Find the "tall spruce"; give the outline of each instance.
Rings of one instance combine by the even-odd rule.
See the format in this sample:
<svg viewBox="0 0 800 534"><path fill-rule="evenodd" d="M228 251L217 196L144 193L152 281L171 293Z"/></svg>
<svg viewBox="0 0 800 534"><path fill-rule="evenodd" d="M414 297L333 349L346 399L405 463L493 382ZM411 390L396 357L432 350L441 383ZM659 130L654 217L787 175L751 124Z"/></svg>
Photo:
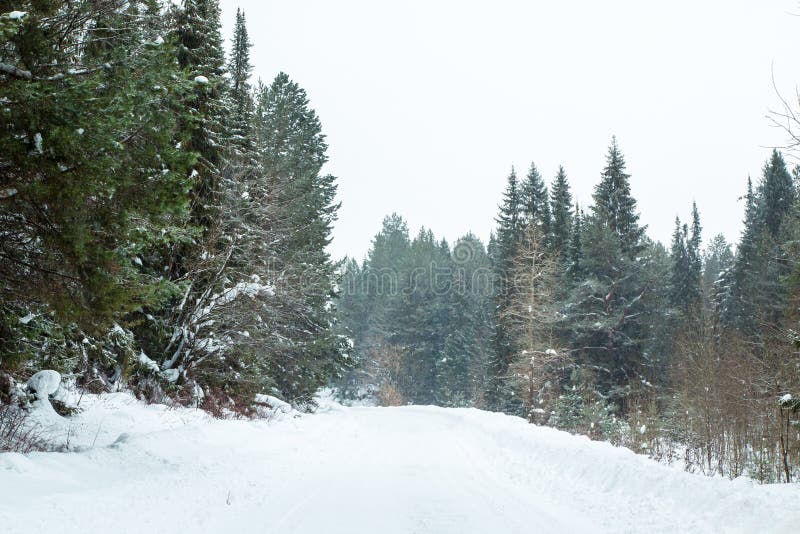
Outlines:
<svg viewBox="0 0 800 534"><path fill-rule="evenodd" d="M691 297L688 293L690 292L690 279L691 263L687 246L687 227L681 223L680 218L676 216L670 252L672 263L672 268L670 284L670 302L672 306L678 309L685 314L689 312Z"/></svg>
<svg viewBox="0 0 800 534"><path fill-rule="evenodd" d="M681 312L683 319L698 318L698 314L702 311L702 259L700 250L702 229L696 204L693 203L691 230L687 224L681 224L680 219L676 217L676 224L670 253L672 262L670 288L670 304Z"/></svg>
<svg viewBox="0 0 800 534"><path fill-rule="evenodd" d="M583 233L585 217L583 211L577 203L575 209L570 238L568 252L568 258L569 262L567 272L572 282L579 280L583 273Z"/></svg>
<svg viewBox="0 0 800 534"><path fill-rule="evenodd" d="M250 50L252 46L247 30L245 14L241 9L237 8L232 44L231 55L228 65L228 71L230 75L230 100L231 104L230 117L231 124L229 127L233 136L233 141L243 150L248 150L252 145L253 139L251 133L254 108L252 90L250 79L252 68L250 61Z"/></svg>
<svg viewBox="0 0 800 534"><path fill-rule="evenodd" d="M692 203L692 219L691 226L687 234L687 242L686 244L689 267L689 300L688 304L695 314L701 311L702 295L702 274L703 264L701 248L702 246L702 227L699 212L696 203Z"/></svg>
<svg viewBox="0 0 800 534"><path fill-rule="evenodd" d="M572 233L572 223L573 219L572 204L572 197L566 173L562 165L559 169L553 181L550 196L550 202L552 218L551 231L551 242L553 249L559 252L563 258L567 257Z"/></svg>
<svg viewBox="0 0 800 534"><path fill-rule="evenodd" d="M532 163L526 176L520 188L520 199L522 214L523 234L528 225L534 225L543 237L544 242L548 242L550 237L551 225L551 218L549 196L546 185L534 163Z"/></svg>
<svg viewBox="0 0 800 534"><path fill-rule="evenodd" d="M762 225L759 217L758 202L750 177L748 177L745 201L744 227L736 252L734 263L729 274L726 278L726 293L719 312L722 324L727 327L738 329L747 335L755 334L757 320L754 304L756 296L756 274L760 261L758 254L759 243L762 233Z"/></svg>
<svg viewBox="0 0 800 534"><path fill-rule="evenodd" d="M512 302L514 289L510 282L514 259L522 239L525 221L523 213L525 209L523 196L518 183L516 173L512 168L499 210L493 255L494 269L494 287L496 303L495 312L495 323L493 335L493 350L489 362L487 374L487 388L485 396L487 405L490 409L505 411L513 411L521 409L521 404L514 397L513 388L509 380L509 368L516 351L511 333L512 329L504 318L506 310Z"/></svg>
<svg viewBox="0 0 800 534"><path fill-rule="evenodd" d="M193 113L182 125L187 133L184 147L200 155L198 161L191 174L194 181L193 190L192 212L194 221L208 232L215 223L219 212L216 208L216 197L220 188L220 167L223 155L221 149L226 138L224 96L226 89L224 49L221 34L220 10L218 0L183 0L181 6L173 10L175 37L177 41L177 54L180 67L186 71L194 82L194 90L188 95L184 105Z"/></svg>
<svg viewBox="0 0 800 534"><path fill-rule="evenodd" d="M316 390L332 377L340 375L346 365L345 344L337 330L334 305L336 266L326 250L339 206L336 200L336 178L321 171L327 159L327 147L318 116L310 107L306 92L284 74L280 73L269 87L261 86L258 96L255 123L260 162L264 170L269 210L266 223L271 236L268 261L274 313L265 320L277 340L273 350L263 355L266 372L275 381L277 390L288 399L309 400Z"/></svg>
<svg viewBox="0 0 800 534"><path fill-rule="evenodd" d="M780 240L780 233L784 222L790 214L795 204L797 195L793 179L787 168L783 157L779 151L774 150L764 167L762 180L759 186L759 195L761 216L765 230L773 240Z"/></svg>
<svg viewBox="0 0 800 534"><path fill-rule="evenodd" d="M581 275L568 296L562 310L559 329L568 340L577 363L583 369L580 387L590 387L602 397L621 407L633 380L642 373L645 363L645 347L651 333L644 320L653 304L659 300L650 290L656 282L651 280L658 251L644 236L644 228L639 226L635 199L630 195L629 176L625 172L624 159L614 138L601 177L594 194L595 204L581 231Z"/></svg>
<svg viewBox="0 0 800 534"><path fill-rule="evenodd" d="M618 238L623 252L633 257L643 248L642 242L647 226L639 226L639 216L636 210L636 202L631 193L629 180L631 176L625 172L626 165L624 157L619 148L614 136L606 157L606 165L601 174L601 180L596 187L593 197L595 203L592 209L595 220L607 226Z"/></svg>

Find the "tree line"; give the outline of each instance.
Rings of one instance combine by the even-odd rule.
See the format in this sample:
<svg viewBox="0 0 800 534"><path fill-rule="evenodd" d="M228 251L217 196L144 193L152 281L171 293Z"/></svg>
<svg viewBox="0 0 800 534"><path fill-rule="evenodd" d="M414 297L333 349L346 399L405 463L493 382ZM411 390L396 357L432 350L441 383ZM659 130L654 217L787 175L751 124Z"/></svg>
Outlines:
<svg viewBox="0 0 800 534"><path fill-rule="evenodd" d="M44 1L9 2L0 0L0 239L0 375L4 376L0 399L9 400L18 390L12 385L42 368L56 369L91 391L109 391L125 385L147 399L197 404L213 411L247 411L256 393L271 394L301 404L309 402L315 391L348 366L347 342L339 330L333 305L336 266L326 251L337 211L336 178L321 171L328 157L325 136L305 91L282 72L269 84L251 81L250 43L244 13L238 10L230 54L225 58L218 0L183 0L180 5L156 0Z"/></svg>
<svg viewBox="0 0 800 534"><path fill-rule="evenodd" d="M764 481L794 480L800 468L800 424L797 398L800 388L797 327L799 199L797 169L790 171L781 153L773 150L757 183L747 180L744 229L735 250L720 234L703 243L700 211L693 203L689 221L677 219L669 249L648 237L632 195L624 155L613 138L589 207L574 205L565 168L560 166L549 187L534 164L521 179L512 168L489 242L485 246L471 234L459 239L452 248L425 229L410 240L406 223L397 214L386 218L363 262L347 261L339 304L343 321L353 333L354 349L362 364L340 384L349 395L375 394L384 404L431 403L449 406L474 406L524 416L531 421L608 440L702 471L733 476L747 474Z"/></svg>

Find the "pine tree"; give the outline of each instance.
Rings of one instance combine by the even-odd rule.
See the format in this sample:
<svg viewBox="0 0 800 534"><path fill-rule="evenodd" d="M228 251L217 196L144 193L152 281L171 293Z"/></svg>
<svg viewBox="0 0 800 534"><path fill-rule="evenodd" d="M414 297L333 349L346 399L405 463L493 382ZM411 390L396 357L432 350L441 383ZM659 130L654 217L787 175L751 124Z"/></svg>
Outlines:
<svg viewBox="0 0 800 534"><path fill-rule="evenodd" d="M554 179L551 191L550 201L552 217L552 224L551 228L553 249L561 253L562 257L566 257L572 236L572 223L573 219L572 204L572 197L564 168L561 165Z"/></svg>
<svg viewBox="0 0 800 534"><path fill-rule="evenodd" d="M623 252L633 257L642 249L642 240L647 227L640 227L638 223L639 216L636 210L636 201L631 195L629 180L631 176L625 173L625 160L618 147L616 137L614 137L607 156L606 165L601 175L601 182L596 186L593 198L595 203L593 207L593 215L595 219L608 227L619 239Z"/></svg>

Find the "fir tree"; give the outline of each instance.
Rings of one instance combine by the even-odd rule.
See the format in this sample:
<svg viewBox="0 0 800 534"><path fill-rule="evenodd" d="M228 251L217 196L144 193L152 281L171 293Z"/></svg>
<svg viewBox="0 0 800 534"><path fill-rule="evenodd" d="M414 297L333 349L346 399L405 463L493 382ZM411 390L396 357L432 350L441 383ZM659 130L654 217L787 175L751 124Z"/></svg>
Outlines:
<svg viewBox="0 0 800 534"><path fill-rule="evenodd" d="M724 273L732 266L734 258L733 252L731 246L722 234L718 234L712 238L703 255L703 270L702 281L703 293L707 310L713 310L712 304L715 291L715 287Z"/></svg>
<svg viewBox="0 0 800 534"><path fill-rule="evenodd" d="M521 239L524 223L521 215L523 210L523 198L513 166L507 181L507 185L496 221L497 225L495 236L495 260L498 272L502 275L510 266L511 260Z"/></svg>

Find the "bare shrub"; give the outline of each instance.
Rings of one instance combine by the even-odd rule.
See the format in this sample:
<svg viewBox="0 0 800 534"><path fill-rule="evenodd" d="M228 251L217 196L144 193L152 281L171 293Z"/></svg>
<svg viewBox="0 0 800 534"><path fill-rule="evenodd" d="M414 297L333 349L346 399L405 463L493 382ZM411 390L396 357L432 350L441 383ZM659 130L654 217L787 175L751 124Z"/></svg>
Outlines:
<svg viewBox="0 0 800 534"><path fill-rule="evenodd" d="M797 349L783 330L777 327L764 327L761 343L755 343L731 332L719 338L707 327L684 333L677 343L678 350L673 368L676 404L672 423L681 430L679 438L685 448L684 461L687 469L731 477L746 475L765 483L796 480L800 471L799 415L787 409L779 402L784 394L797 388L797 374L791 370L798 365Z"/></svg>
<svg viewBox="0 0 800 534"><path fill-rule="evenodd" d="M15 452L23 454L36 451L45 451L53 449L43 437L40 426L31 420L27 411L13 404L0 404L0 452Z"/></svg>
<svg viewBox="0 0 800 534"><path fill-rule="evenodd" d="M392 344L375 342L371 347L367 355L367 370L368 382L375 386L375 395L377 403L381 406L398 406L406 403L406 399L402 392L403 368L404 353L402 348Z"/></svg>
<svg viewBox="0 0 800 534"><path fill-rule="evenodd" d="M393 384L389 382L385 382L379 386L376 396L377 401L380 406L401 406L405 404L403 396L397 387Z"/></svg>
<svg viewBox="0 0 800 534"><path fill-rule="evenodd" d="M523 401L529 421L541 424L547 423L550 408L558 399L559 388L555 387L562 367L568 359L566 353L554 348L553 327L556 318L555 307L558 263L557 258L545 245L542 235L534 225L530 225L514 259L512 271L513 294L508 307L503 311L502 316L509 328L519 349L510 366L511 379L516 391Z"/></svg>

